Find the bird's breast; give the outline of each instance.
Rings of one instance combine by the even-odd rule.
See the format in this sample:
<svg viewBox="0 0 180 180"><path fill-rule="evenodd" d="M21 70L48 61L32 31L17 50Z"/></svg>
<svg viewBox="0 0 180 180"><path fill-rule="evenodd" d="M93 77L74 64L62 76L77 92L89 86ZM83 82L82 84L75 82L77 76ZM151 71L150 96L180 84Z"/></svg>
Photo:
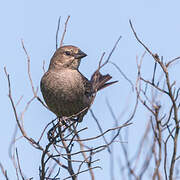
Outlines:
<svg viewBox="0 0 180 180"><path fill-rule="evenodd" d="M56 96L56 98L60 98L62 100L72 100L72 101L77 98L79 99L80 97L78 96L82 96L84 92L84 88L82 80L81 75L77 70L65 69L67 70L57 71L50 71L46 73L45 74L42 79L41 82L41 89L43 89L52 95Z"/></svg>

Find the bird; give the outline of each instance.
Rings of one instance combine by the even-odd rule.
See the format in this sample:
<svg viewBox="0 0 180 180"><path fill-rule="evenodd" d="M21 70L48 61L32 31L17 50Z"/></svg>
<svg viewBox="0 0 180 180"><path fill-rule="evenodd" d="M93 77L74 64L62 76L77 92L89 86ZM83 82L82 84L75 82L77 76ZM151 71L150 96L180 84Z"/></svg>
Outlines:
<svg viewBox="0 0 180 180"><path fill-rule="evenodd" d="M108 86L117 82L118 81L108 82L112 77L109 74L103 75L97 69L93 74L90 80L89 80L79 71L79 67L82 59L88 55L81 50L81 49L75 46L71 45L65 45L57 49L51 59L48 70L44 74L41 79L40 86L41 90L44 100L48 107L50 111L52 111L58 118L69 117L73 120L78 122L82 122L84 116L88 111L93 102L97 92L102 89Z"/></svg>

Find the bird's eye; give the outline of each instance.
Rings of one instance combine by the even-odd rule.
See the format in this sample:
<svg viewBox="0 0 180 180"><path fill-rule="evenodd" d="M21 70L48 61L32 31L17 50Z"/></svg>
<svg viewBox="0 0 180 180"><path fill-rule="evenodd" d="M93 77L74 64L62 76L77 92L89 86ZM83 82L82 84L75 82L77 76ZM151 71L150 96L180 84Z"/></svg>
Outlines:
<svg viewBox="0 0 180 180"><path fill-rule="evenodd" d="M65 55L70 56L72 54L68 51L65 51Z"/></svg>

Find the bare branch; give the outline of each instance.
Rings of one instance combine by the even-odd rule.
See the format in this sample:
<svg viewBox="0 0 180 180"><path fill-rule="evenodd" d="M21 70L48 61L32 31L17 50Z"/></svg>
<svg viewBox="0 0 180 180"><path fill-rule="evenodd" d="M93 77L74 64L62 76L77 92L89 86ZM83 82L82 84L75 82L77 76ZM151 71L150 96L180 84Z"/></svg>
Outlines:
<svg viewBox="0 0 180 180"><path fill-rule="evenodd" d="M22 179L25 180L25 178L23 174L21 169L20 164L18 153L17 148L16 149L16 155L18 167L20 174Z"/></svg>
<svg viewBox="0 0 180 180"><path fill-rule="evenodd" d="M180 59L180 55L179 57L177 57L169 61L166 65L166 67L168 67L176 61Z"/></svg>
<svg viewBox="0 0 180 180"><path fill-rule="evenodd" d="M66 21L65 24L64 31L61 39L60 46L60 48L63 44L64 39L67 28L67 25L70 18L70 16L68 16Z"/></svg>
<svg viewBox="0 0 180 180"><path fill-rule="evenodd" d="M103 133L103 131L101 125L100 125L98 120L92 110L91 108L90 111L90 112L93 118L97 124L99 129L101 133L102 135ZM103 138L105 143L108 144L108 143L104 135L102 136ZM109 146L108 148L108 152L111 153Z"/></svg>
<svg viewBox="0 0 180 180"><path fill-rule="evenodd" d="M125 74L124 72L123 74L123 72L117 64L113 62L109 61L109 63L115 66L116 68L120 73L129 83L131 86L133 92L134 90L134 86L132 82Z"/></svg>
<svg viewBox="0 0 180 180"><path fill-rule="evenodd" d="M9 179L7 175L7 172L4 168L2 164L0 162L0 167L1 171L4 176L6 180L10 180Z"/></svg>
<svg viewBox="0 0 180 180"><path fill-rule="evenodd" d="M59 17L58 22L58 24L56 32L56 51L58 48L58 37L60 24L61 17Z"/></svg>

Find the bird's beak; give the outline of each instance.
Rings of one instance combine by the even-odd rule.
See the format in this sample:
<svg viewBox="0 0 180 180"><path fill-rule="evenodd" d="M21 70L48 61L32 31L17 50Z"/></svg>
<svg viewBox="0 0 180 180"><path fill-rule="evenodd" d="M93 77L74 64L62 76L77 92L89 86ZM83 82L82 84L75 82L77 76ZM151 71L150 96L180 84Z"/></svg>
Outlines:
<svg viewBox="0 0 180 180"><path fill-rule="evenodd" d="M79 59L83 58L87 56L88 55L84 53L84 52L80 50L79 49L77 54L75 54L75 58L78 59Z"/></svg>

